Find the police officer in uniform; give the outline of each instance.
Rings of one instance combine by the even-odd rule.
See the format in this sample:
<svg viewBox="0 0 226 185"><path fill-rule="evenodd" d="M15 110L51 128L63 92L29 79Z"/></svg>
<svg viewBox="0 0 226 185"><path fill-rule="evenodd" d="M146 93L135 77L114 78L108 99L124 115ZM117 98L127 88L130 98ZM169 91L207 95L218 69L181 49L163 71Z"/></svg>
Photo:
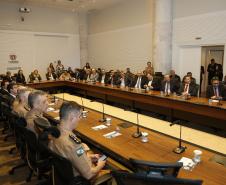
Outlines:
<svg viewBox="0 0 226 185"><path fill-rule="evenodd" d="M31 92L28 97L28 103L31 109L30 110L26 115L25 120L26 118L27 124L27 128L32 131L38 136L39 132L39 130L35 127L34 120L34 119L38 117L42 117L43 119L47 119L43 117L43 113L47 111L48 105L48 103L47 94L41 91L33 91L35 92Z"/></svg>
<svg viewBox="0 0 226 185"><path fill-rule="evenodd" d="M77 127L78 123L81 113L81 107L77 103L73 102L64 102L60 109L60 123L58 127L61 134L59 138L52 140L49 144L50 149L63 157L67 159L72 162L74 176L77 177L81 176L87 180L91 181L91 183L96 185L102 183L111 179L110 175L109 170L101 170L104 168L106 161L97 160L101 157L97 154L91 154L86 152L85 145L81 143L81 142L72 131Z"/></svg>

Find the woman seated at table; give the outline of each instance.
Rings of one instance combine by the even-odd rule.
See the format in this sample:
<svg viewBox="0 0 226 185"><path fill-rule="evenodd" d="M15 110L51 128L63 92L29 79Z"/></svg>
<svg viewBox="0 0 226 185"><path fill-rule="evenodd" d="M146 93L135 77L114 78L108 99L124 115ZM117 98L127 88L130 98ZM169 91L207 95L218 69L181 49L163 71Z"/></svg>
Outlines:
<svg viewBox="0 0 226 185"><path fill-rule="evenodd" d="M57 76L52 70L50 67L48 67L46 75L46 79L49 80L56 80Z"/></svg>
<svg viewBox="0 0 226 185"><path fill-rule="evenodd" d="M25 77L23 73L23 70L20 69L17 74L16 77L16 82L18 83L25 84L26 82Z"/></svg>
<svg viewBox="0 0 226 185"><path fill-rule="evenodd" d="M71 75L66 71L65 71L60 75L59 80L71 80Z"/></svg>
<svg viewBox="0 0 226 185"><path fill-rule="evenodd" d="M49 67L53 73L55 73L55 69L53 64L52 61L49 65Z"/></svg>
<svg viewBox="0 0 226 185"><path fill-rule="evenodd" d="M40 82L42 79L37 69L35 71L34 69L34 73L33 71L29 76L31 84L32 83Z"/></svg>

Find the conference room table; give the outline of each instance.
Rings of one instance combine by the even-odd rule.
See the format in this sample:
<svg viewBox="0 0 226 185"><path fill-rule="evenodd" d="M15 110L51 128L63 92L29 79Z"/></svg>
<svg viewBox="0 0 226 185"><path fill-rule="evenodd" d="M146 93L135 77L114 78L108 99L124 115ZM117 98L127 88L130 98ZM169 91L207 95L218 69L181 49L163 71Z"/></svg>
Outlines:
<svg viewBox="0 0 226 185"><path fill-rule="evenodd" d="M79 122L78 126L75 130L76 135L82 139L82 141L86 143L90 146L94 147L103 153L124 166L130 169L131 165L129 162L129 158L144 160L155 162L175 162L179 160L183 157L187 157L192 159L194 155L193 152L196 149L200 149L203 153L201 157L201 162L196 165L192 170L187 170L181 169L179 173L178 177L182 178L197 179L201 179L204 181L204 185L226 185L226 167L213 161L210 159L217 154L190 144L186 143L187 148L185 152L181 154L177 154L172 151L178 144L178 140L172 138L162 134L143 128L142 127L140 131L148 133L148 142L144 143L141 140L141 138L133 138L132 135L137 130L135 125L125 128L119 126L123 121L119 119L107 115L107 117L111 117L112 120L111 125L104 129L98 130L94 130L92 127L98 126L105 123L100 123L99 120L102 116L102 114L93 110L91 110L86 108L84 109L89 111L86 118L81 118ZM52 122L56 124L59 123L59 113L58 109L60 104L58 103L57 108L55 105L57 104L52 103L51 107L55 109L47 112L45 116ZM116 130L122 135L116 136L118 137L108 138L104 137L103 135L111 132Z"/></svg>
<svg viewBox="0 0 226 185"><path fill-rule="evenodd" d="M99 83L87 83L83 81L63 81L58 80L54 81L44 81L37 83L30 83L26 85L36 89L49 90L53 89L65 91L66 90L73 94L74 93L80 94L85 97L92 97L97 99L101 99L105 102L111 102L123 104L130 106L132 109L147 110L147 111L157 113L161 115L168 116L172 120L179 119L191 122L193 124L185 126L192 127L195 125L218 130L223 131L221 132L226 133L226 101L222 101L219 103L210 102L209 99L202 97L191 97L191 99L186 100L183 96L179 96L175 94L171 94L170 96L166 96L162 93L158 91L146 91L142 89L138 89L122 88L116 86L106 85Z"/></svg>

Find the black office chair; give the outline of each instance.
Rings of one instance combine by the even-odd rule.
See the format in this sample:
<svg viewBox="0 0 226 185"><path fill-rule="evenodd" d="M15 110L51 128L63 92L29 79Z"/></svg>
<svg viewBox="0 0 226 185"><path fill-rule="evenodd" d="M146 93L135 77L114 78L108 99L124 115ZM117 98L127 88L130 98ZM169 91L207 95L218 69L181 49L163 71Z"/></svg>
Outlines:
<svg viewBox="0 0 226 185"><path fill-rule="evenodd" d="M29 174L26 180L28 182L30 181L33 174L33 173L40 179L43 177L47 177L48 179L48 175L47 174L50 170L49 166L47 165L49 161L49 159L47 158L41 158L39 149L38 140L34 132L31 131L27 129L25 129L25 133L26 149L26 160L30 170Z"/></svg>
<svg viewBox="0 0 226 185"><path fill-rule="evenodd" d="M200 86L199 84L195 84L195 86L196 96L199 97L200 93L199 94Z"/></svg>
<svg viewBox="0 0 226 185"><path fill-rule="evenodd" d="M115 180L116 180L117 184L118 185L200 185L202 184L202 180L194 180L186 179L171 177L165 177L147 176L143 174L135 173L131 173L123 171L112 171L112 175Z"/></svg>
<svg viewBox="0 0 226 185"><path fill-rule="evenodd" d="M9 103L8 96L6 95L2 95L1 98L1 107L2 115L4 118L4 126L2 131L2 135L3 133L4 135L7 130L11 131L10 128L10 124L9 120L10 122L11 108ZM7 135L4 139L6 141L7 139Z"/></svg>
<svg viewBox="0 0 226 185"><path fill-rule="evenodd" d="M21 117L18 116L15 123L15 129L16 143L16 147L19 152L20 156L20 157L23 161L24 162L12 168L9 172L10 175L13 175L15 170L21 168L25 166L27 166L26 157L26 147L25 134L26 124L27 124L25 119ZM10 151L11 154L14 149L13 147Z"/></svg>
<svg viewBox="0 0 226 185"><path fill-rule="evenodd" d="M183 165L184 164L179 162L173 163L159 163L147 161L132 159L133 158L129 159L133 167L135 172L137 173L141 173L146 175L159 176L170 176L177 177L178 174L180 169Z"/></svg>
<svg viewBox="0 0 226 185"><path fill-rule="evenodd" d="M53 152L51 152L52 162L52 185L91 185L90 182L81 176L74 177L73 172L73 170L71 162L65 158L60 156L57 154Z"/></svg>

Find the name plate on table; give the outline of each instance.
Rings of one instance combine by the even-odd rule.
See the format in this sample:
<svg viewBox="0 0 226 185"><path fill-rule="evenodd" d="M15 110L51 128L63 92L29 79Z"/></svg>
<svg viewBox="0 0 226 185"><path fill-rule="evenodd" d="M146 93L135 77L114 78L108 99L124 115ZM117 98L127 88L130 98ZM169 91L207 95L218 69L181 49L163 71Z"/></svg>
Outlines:
<svg viewBox="0 0 226 185"><path fill-rule="evenodd" d="M122 135L122 134L116 131L115 131L102 135L105 137L109 139Z"/></svg>
<svg viewBox="0 0 226 185"><path fill-rule="evenodd" d="M103 125L97 125L99 126L92 127L92 129L98 131L96 130L101 130L109 127L106 127L108 126L101 124Z"/></svg>

